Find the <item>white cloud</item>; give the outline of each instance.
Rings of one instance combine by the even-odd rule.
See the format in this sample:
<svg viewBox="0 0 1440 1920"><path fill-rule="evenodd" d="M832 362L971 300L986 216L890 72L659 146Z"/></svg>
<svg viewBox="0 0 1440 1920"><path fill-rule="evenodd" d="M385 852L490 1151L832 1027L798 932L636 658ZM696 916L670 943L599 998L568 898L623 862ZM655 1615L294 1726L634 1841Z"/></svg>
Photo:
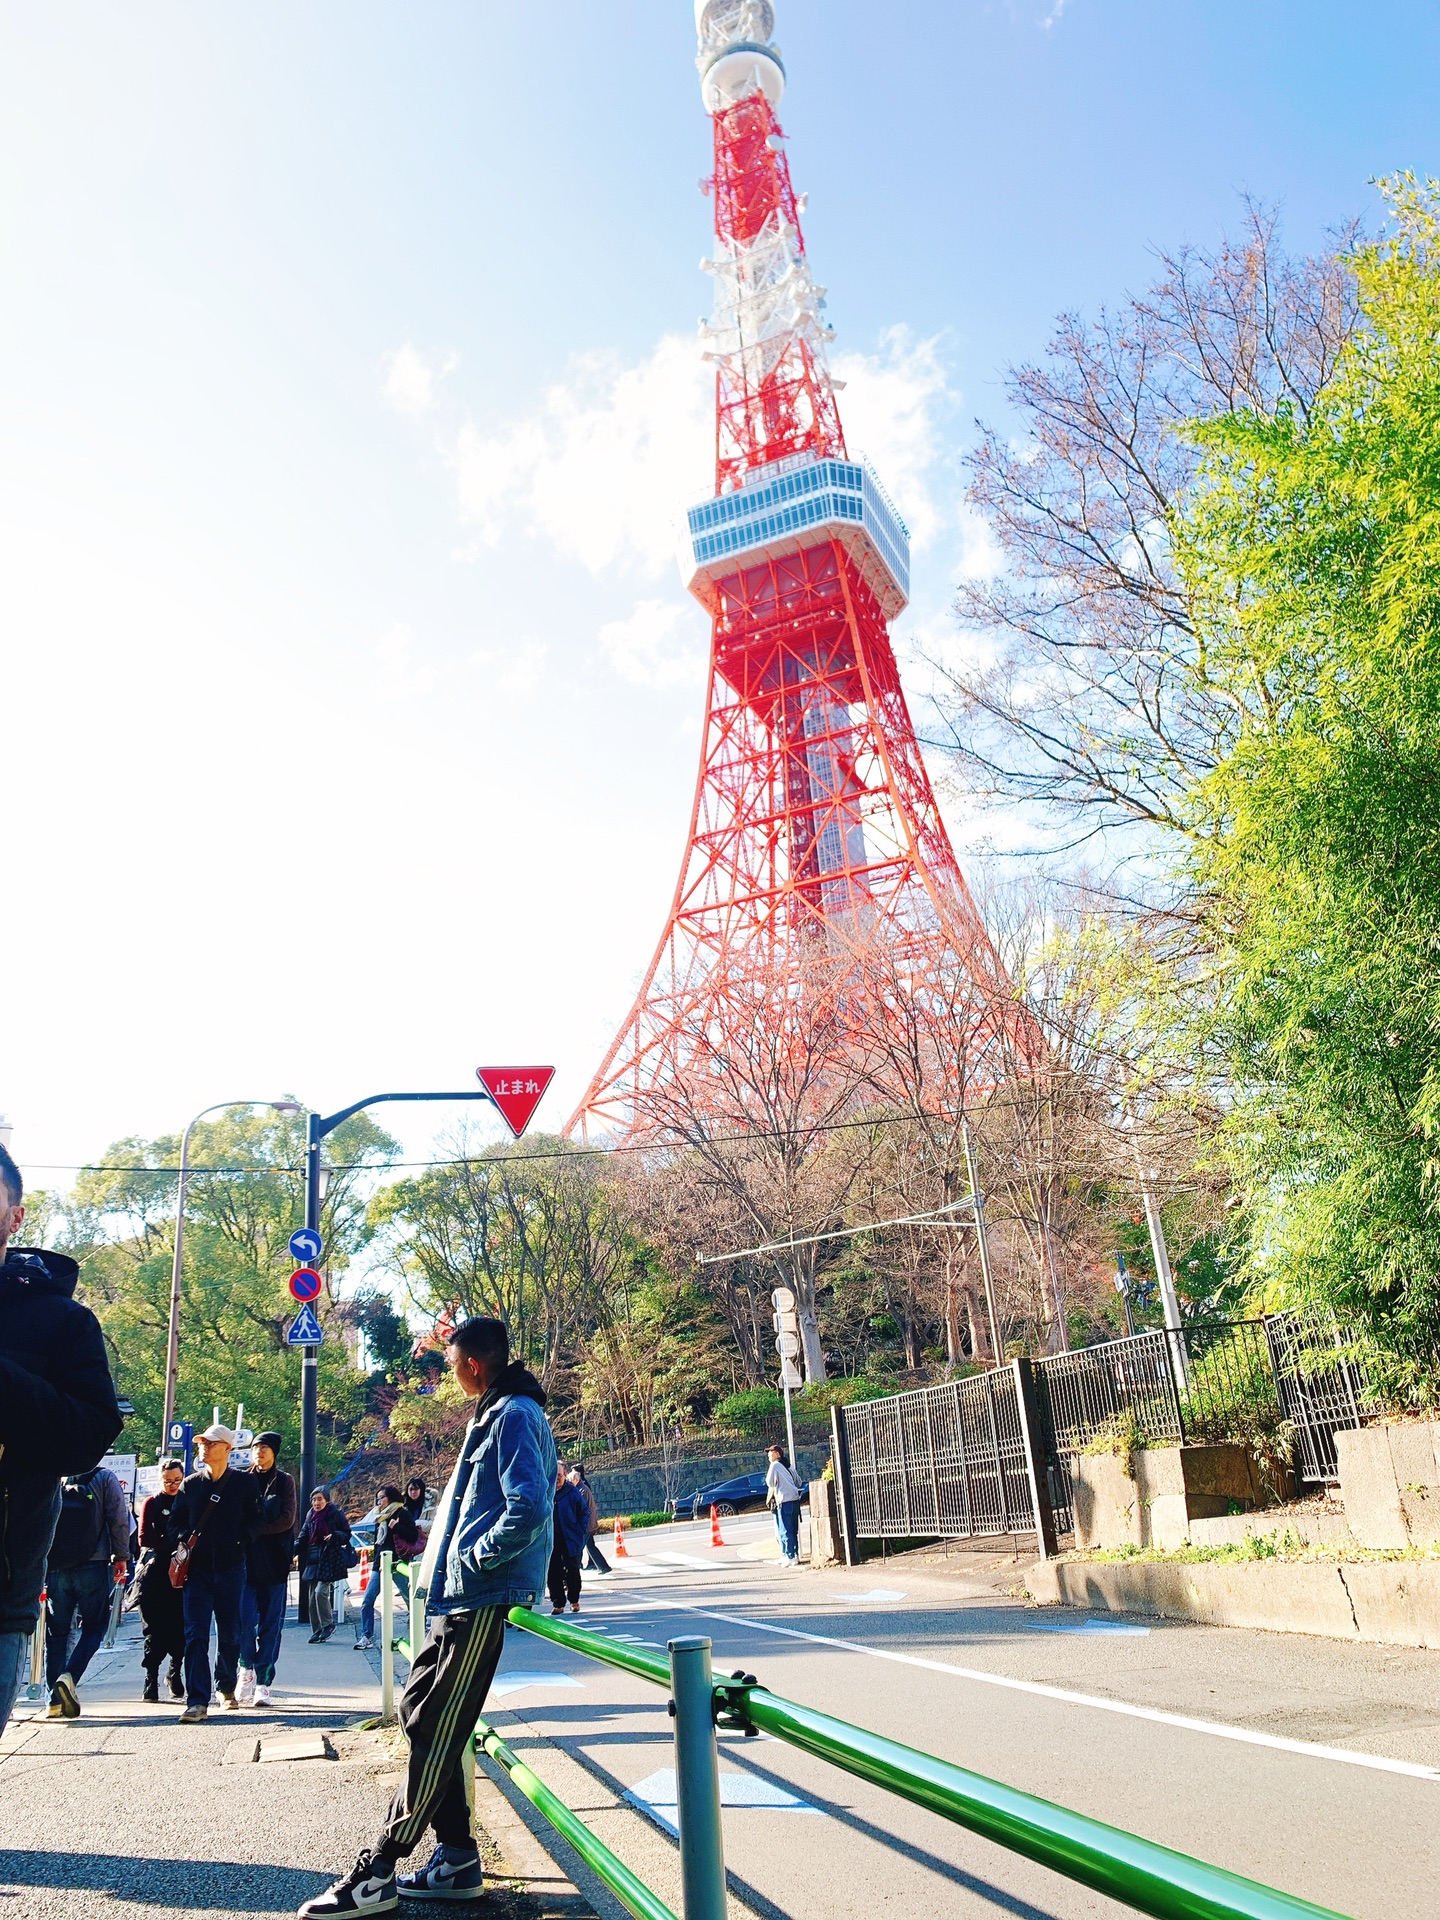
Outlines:
<svg viewBox="0 0 1440 1920"><path fill-rule="evenodd" d="M454 460L461 513L489 546L514 527L542 539L595 574L626 564L654 578L672 564L676 515L705 492L711 455L713 384L692 340L667 335L644 362L626 367L610 354L594 354L578 359L568 380L551 387L534 413L490 435L467 423L456 438Z"/></svg>
<svg viewBox="0 0 1440 1920"><path fill-rule="evenodd" d="M382 393L387 404L398 412L417 418L429 412L435 404L440 382L459 365L458 355L452 352L442 360L430 361L409 341L384 358Z"/></svg>
<svg viewBox="0 0 1440 1920"><path fill-rule="evenodd" d="M548 647L532 639L526 639L516 648L507 667L498 677L496 684L501 690L523 695L533 692L541 680L541 670L549 651Z"/></svg>
<svg viewBox="0 0 1440 1920"><path fill-rule="evenodd" d="M433 670L416 662L413 635L407 625L397 624L389 629L373 646L372 653L378 668L378 677L381 689L387 695L427 695L433 691L437 677Z"/></svg>
<svg viewBox="0 0 1440 1920"><path fill-rule="evenodd" d="M455 438L452 454L461 516L490 548L515 531L535 537L597 576L621 567L658 579L673 563L679 515L709 490L713 458L713 378L692 340L668 334L647 358L629 366L610 353L578 358L566 379L549 388L534 411L490 432L466 423ZM849 444L867 455L900 507L918 549L937 538L950 514L936 499L943 460L942 417L955 403L936 339L916 340L906 327L887 330L875 355L853 352L836 356L835 373L847 383L839 401Z"/></svg>
<svg viewBox="0 0 1440 1920"><path fill-rule="evenodd" d="M847 383L839 401L848 445L868 458L907 522L915 548L927 546L940 532L945 517L934 497L934 472L940 457L939 415L954 401L936 339L915 340L907 327L895 326L884 333L879 354L844 353L835 356L834 373Z"/></svg>
<svg viewBox="0 0 1440 1920"><path fill-rule="evenodd" d="M657 688L702 685L707 663L708 636L700 610L684 603L647 599L638 603L628 620L607 623L599 631L600 644L614 669L625 679L642 686Z"/></svg>

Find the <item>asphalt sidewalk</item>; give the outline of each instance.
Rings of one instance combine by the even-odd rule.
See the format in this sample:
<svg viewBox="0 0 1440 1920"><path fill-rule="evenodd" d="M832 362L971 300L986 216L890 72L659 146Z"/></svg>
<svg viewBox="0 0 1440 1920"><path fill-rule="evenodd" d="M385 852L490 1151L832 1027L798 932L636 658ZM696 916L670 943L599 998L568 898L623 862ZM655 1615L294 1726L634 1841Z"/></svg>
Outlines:
<svg viewBox="0 0 1440 1920"><path fill-rule="evenodd" d="M139 1620L129 1615L114 1649L98 1655L81 1685L82 1716L74 1722L45 1719L46 1701L21 1702L0 1744L0 1920L155 1920L179 1914L195 1920L227 1920L238 1914L283 1920L372 1842L399 1772L403 1748L395 1732L364 1727L380 1708L379 1654L356 1653L348 1620L323 1646L309 1646L306 1628L287 1622L271 1710L212 1711L201 1726L178 1725L181 1703L143 1704ZM477 1824L490 1873L503 1878L482 1907L456 1907L504 1920L580 1919L592 1910L535 1843L482 1773L477 1784ZM397 1688L405 1665L397 1655Z"/></svg>

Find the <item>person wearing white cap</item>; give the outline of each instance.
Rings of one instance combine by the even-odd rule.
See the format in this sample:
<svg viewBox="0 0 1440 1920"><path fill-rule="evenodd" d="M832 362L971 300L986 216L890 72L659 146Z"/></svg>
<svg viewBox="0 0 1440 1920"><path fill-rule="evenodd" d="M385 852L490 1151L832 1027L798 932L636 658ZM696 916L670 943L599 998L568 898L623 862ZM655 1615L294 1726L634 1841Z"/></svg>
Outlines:
<svg viewBox="0 0 1440 1920"><path fill-rule="evenodd" d="M217 1422L204 1431L205 1465L185 1479L173 1511L174 1532L189 1548L184 1594L186 1707L180 1722L194 1724L206 1719L213 1685L209 1653L212 1619L218 1640L213 1684L227 1710L237 1710L236 1684L241 1635L241 1600L244 1586L246 1550L262 1524L262 1488L255 1475L228 1471L236 1434Z"/></svg>

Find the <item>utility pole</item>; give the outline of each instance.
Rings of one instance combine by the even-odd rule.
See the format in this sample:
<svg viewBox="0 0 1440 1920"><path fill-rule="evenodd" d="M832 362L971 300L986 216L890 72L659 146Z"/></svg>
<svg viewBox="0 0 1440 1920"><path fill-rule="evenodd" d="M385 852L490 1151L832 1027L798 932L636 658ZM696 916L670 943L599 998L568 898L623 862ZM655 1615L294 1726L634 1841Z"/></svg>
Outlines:
<svg viewBox="0 0 1440 1920"><path fill-rule="evenodd" d="M974 1216L992 1348L992 1363L998 1368L1004 1361L993 1273L991 1263L983 1199L977 1179L975 1158L968 1120L962 1119L961 1133Z"/></svg>

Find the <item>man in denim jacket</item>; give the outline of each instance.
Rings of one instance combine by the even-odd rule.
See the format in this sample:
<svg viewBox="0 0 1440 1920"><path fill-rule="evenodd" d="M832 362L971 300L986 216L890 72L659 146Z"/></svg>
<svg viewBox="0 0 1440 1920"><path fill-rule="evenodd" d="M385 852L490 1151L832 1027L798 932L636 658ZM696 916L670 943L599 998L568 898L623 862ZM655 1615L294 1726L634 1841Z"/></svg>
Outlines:
<svg viewBox="0 0 1440 1920"><path fill-rule="evenodd" d="M512 1605L532 1603L545 1582L550 1553L557 1456L541 1386L522 1365L510 1362L507 1330L498 1320L473 1317L456 1328L447 1341L446 1360L463 1392L476 1403L449 1483L437 1511L412 1598L417 1620L422 1595L436 1619L408 1677L398 1716L410 1746L406 1778L396 1791L377 1847L362 1851L352 1871L298 1910L302 1916L372 1914L395 1910L401 1894L420 1900L462 1900L481 1896L482 1875L462 1773L462 1756L478 1719L503 1648L506 1613ZM396 1866L417 1844L428 1823L438 1842L428 1866L397 1881Z"/></svg>

